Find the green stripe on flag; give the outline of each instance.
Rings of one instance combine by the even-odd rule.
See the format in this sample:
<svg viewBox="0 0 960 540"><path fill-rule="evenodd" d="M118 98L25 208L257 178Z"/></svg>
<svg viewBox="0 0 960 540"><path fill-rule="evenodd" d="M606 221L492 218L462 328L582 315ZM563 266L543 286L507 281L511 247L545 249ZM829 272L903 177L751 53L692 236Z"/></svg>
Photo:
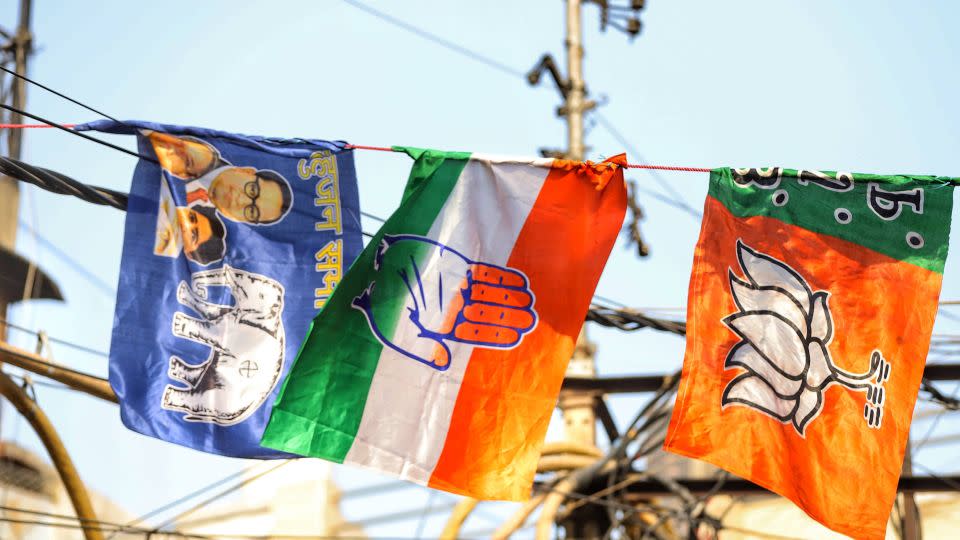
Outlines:
<svg viewBox="0 0 960 540"><path fill-rule="evenodd" d="M315 321L280 391L261 442L265 447L342 462L352 445L361 421L370 385L383 347L374 337L363 314L350 304L371 283L374 257L384 234L408 234L427 235L458 180L471 154L399 148L416 159L410 174L400 207L390 217L352 265ZM396 302L380 305L375 309L389 312L392 316L376 319L387 321L399 318L405 294L397 290ZM380 327L387 336L393 333L393 326L386 324Z"/></svg>
<svg viewBox="0 0 960 540"><path fill-rule="evenodd" d="M720 201L736 217L766 216L821 234L829 235L860 245L896 259L939 273L943 272L947 253L953 198L953 177L853 174L846 176L830 171L819 173L786 169L736 169L722 168L711 171L709 195ZM922 205L916 192L922 190Z"/></svg>

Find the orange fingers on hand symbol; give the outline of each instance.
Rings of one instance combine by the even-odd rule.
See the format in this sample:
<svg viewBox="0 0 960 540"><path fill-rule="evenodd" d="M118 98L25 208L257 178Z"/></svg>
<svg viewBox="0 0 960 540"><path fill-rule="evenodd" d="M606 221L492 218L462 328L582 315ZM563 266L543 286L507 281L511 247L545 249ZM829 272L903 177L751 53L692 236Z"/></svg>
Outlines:
<svg viewBox="0 0 960 540"><path fill-rule="evenodd" d="M494 325L519 329L528 329L534 324L534 316L529 310L523 309L516 309L497 305L477 303L474 303L467 306L463 311L463 318L467 321L475 323Z"/></svg>
<svg viewBox="0 0 960 540"><path fill-rule="evenodd" d="M470 297L470 302L479 302L519 308L527 308L532 305L533 299L529 291L512 289L480 283L476 283L471 286Z"/></svg>
<svg viewBox="0 0 960 540"><path fill-rule="evenodd" d="M475 263L470 268L470 274L474 282L516 288L525 288L529 286L526 277L522 274L513 270L489 265L481 263Z"/></svg>
<svg viewBox="0 0 960 540"><path fill-rule="evenodd" d="M454 334L457 339L465 342L480 343L503 346L514 344L519 341L519 333L514 329L484 324L477 324L469 322L462 322L456 326Z"/></svg>

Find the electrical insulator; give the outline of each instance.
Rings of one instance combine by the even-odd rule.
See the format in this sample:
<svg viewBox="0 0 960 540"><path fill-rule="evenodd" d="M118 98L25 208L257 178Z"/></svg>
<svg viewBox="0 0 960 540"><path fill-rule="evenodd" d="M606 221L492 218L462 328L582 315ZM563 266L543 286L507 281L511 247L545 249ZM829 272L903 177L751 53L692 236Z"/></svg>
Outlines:
<svg viewBox="0 0 960 540"><path fill-rule="evenodd" d="M635 37L640 33L642 25L640 20L637 18L632 18L627 21L627 32L631 37Z"/></svg>
<svg viewBox="0 0 960 540"><path fill-rule="evenodd" d="M631 3L631 8L636 11L642 10L644 7L644 0L632 0Z"/></svg>

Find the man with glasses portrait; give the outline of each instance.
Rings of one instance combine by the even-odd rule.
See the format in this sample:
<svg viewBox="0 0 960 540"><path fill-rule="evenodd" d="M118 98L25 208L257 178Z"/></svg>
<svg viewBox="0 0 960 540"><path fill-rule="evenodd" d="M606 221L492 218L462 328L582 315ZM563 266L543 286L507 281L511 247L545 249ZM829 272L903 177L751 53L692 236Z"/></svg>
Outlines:
<svg viewBox="0 0 960 540"><path fill-rule="evenodd" d="M279 221L291 210L293 199L292 190L286 179L274 171L264 170L257 170L251 167L238 167L228 166L213 171L204 177L188 183L186 187L188 207L198 204L214 206L221 215L233 221L256 225L269 225Z"/></svg>

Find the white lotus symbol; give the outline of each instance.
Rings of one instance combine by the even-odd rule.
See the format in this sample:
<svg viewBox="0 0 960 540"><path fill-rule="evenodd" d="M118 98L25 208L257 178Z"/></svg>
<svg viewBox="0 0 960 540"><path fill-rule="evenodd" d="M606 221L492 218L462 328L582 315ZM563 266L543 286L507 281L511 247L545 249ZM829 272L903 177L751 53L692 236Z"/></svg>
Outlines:
<svg viewBox="0 0 960 540"><path fill-rule="evenodd" d="M823 393L829 385L840 385L850 390L866 392L867 397L863 413L869 427L880 428L885 394L883 384L890 376L890 365L877 350L872 353L869 372L853 374L840 369L832 362L828 348L833 336L833 322L828 305L829 291L813 292L805 280L786 264L747 246L738 239L737 254L745 279L740 279L730 268L729 281L734 301L739 311L728 316L722 321L742 339L728 352L724 368L746 370L727 384L722 396L722 406L743 405L751 407L784 423L791 423L801 436L809 423L820 414L823 404Z"/></svg>

